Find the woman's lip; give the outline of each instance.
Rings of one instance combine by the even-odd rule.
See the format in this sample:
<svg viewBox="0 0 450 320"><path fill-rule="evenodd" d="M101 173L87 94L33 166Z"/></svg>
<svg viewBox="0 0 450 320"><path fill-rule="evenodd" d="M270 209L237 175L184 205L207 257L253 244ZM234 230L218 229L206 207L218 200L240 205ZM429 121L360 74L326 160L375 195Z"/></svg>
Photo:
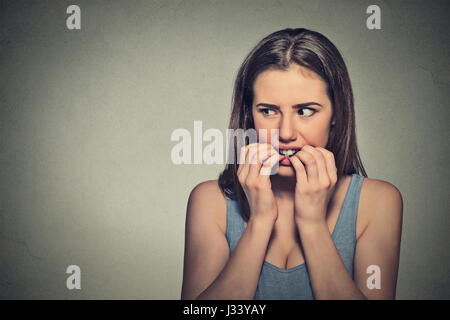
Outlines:
<svg viewBox="0 0 450 320"><path fill-rule="evenodd" d="M287 159L289 158L285 156L279 161L280 165L286 166L290 166L292 165L289 159Z"/></svg>

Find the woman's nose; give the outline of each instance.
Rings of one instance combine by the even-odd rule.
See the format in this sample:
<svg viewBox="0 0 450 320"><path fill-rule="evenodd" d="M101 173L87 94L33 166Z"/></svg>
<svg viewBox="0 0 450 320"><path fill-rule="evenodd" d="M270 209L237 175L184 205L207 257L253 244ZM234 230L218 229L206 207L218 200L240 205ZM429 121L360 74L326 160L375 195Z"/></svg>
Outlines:
<svg viewBox="0 0 450 320"><path fill-rule="evenodd" d="M296 136L295 127L292 122L294 122L293 121L292 117L288 116L284 116L281 118L281 122L279 128L279 139L285 141L296 140Z"/></svg>

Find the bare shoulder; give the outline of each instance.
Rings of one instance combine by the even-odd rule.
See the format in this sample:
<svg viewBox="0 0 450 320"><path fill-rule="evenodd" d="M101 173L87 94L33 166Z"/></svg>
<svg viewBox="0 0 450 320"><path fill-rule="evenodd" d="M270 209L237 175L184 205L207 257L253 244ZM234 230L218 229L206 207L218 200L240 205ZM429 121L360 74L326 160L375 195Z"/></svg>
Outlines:
<svg viewBox="0 0 450 320"><path fill-rule="evenodd" d="M361 220L363 220L366 228L371 223L376 221L382 223L397 222L402 220L403 200L400 190L395 186L389 182L377 179L369 178L365 178L362 185L361 189L359 205L360 209L358 215L361 214Z"/></svg>
<svg viewBox="0 0 450 320"><path fill-rule="evenodd" d="M369 178L365 178L361 190L361 194L360 198L367 204L368 204L372 207L378 207L382 206L387 208L388 207L397 207L403 203L402 196L400 190L395 186L389 182L377 179Z"/></svg>
<svg viewBox="0 0 450 320"><path fill-rule="evenodd" d="M189 197L187 215L198 215L200 219L204 219L213 222L217 223L221 230L225 233L226 223L226 199L220 188L217 180L207 180L196 185L191 192Z"/></svg>
<svg viewBox="0 0 450 320"><path fill-rule="evenodd" d="M196 299L203 291L209 287L218 276L223 269L229 257L229 247L225 236L217 222L218 218L226 206L226 199L222 194L217 181L205 181L194 187L190 194L187 207L185 237L185 249L183 273L183 281L181 299Z"/></svg>

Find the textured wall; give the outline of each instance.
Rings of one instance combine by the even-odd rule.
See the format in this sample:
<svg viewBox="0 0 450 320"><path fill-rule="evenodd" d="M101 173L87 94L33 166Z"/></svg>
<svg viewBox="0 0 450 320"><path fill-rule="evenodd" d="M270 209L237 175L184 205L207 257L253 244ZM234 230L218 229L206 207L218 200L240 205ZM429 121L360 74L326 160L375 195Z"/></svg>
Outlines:
<svg viewBox="0 0 450 320"><path fill-rule="evenodd" d="M449 1L166 1L4 1L0 4L0 298L124 299L179 299L182 277L186 201L192 188L203 180L216 179L224 165L173 165L169 157L174 144L169 137L176 128L193 129L194 120L203 120L203 129L218 128L224 133L228 123L233 80L245 55L265 35L286 27L303 27L322 32L340 49L348 66L355 94L358 142L363 162L370 177L388 181L400 188L404 201L404 222L397 299L450 298L449 197L449 87ZM366 29L366 7L374 3L381 7L382 30ZM81 7L81 30L67 30L66 25L66 7L74 3ZM66 267L72 264L81 266L81 290L66 289Z"/></svg>

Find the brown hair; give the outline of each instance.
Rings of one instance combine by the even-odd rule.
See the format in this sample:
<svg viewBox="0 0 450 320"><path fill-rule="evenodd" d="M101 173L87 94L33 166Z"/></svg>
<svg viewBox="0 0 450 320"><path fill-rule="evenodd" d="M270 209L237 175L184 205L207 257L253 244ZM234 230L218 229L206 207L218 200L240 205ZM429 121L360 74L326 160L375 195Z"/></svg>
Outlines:
<svg viewBox="0 0 450 320"><path fill-rule="evenodd" d="M333 113L335 125L331 127L328 142L326 148L334 154L337 169L338 179L344 175L356 173L367 177L359 155L356 140L354 105L353 93L348 72L342 57L337 48L324 36L317 32L301 28L293 29L289 28L272 33L259 42L248 55L241 66L235 80L229 129L235 130L240 129L254 129L254 125L252 113L253 95L253 83L260 73L267 70L286 70L293 63L306 67L321 76L328 85L327 92L333 107ZM225 196L238 201L245 221L248 221L250 212L248 202L242 187L239 182L237 176L238 165L235 157L233 162L227 161L227 165L219 177L219 185ZM230 148L234 155L238 154L234 139Z"/></svg>

